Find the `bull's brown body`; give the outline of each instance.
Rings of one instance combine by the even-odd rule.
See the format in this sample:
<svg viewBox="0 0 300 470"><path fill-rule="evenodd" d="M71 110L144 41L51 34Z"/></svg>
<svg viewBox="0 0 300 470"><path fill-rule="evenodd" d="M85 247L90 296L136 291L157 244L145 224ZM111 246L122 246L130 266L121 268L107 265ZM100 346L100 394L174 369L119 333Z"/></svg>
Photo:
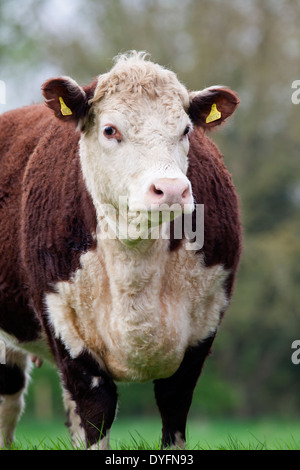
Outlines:
<svg viewBox="0 0 300 470"><path fill-rule="evenodd" d="M6 397L14 397L18 400L27 383L27 355L40 353L56 364L61 373L63 385L76 408L73 412L68 404L69 417L74 411L79 415L88 445L96 443L109 429L114 417L117 396L115 385L108 371L104 369L89 350L83 351L76 357L72 357L66 344L58 337L46 307L45 296L54 292L57 284L63 282L72 283L74 274L81 268L80 260L83 254L97 250L97 217L93 201L83 178L79 150L79 140L83 131L75 130L72 118L67 122L55 118L50 110L43 103L8 112L0 116L0 336L7 344L7 365L0 365L0 393L3 397L2 408ZM193 254L203 265L203 269L221 265L227 274L223 281L223 288L229 301L241 250L241 234L237 196L229 174L218 150L207 135L200 121L190 136L189 164L187 176L192 186L195 203L205 205L204 246ZM184 435L185 423L194 387L215 335L215 331L198 344L188 348L179 368L171 377L155 380L155 391L163 422L163 445L181 444ZM169 239L169 255L182 248L183 240ZM7 442L12 439L13 429L6 429L3 424ZM90 389L89 377L100 378L95 386ZM191 117L196 114L195 103L190 110ZM89 90L92 95L95 87L94 83ZM220 319L225 311L220 311Z"/></svg>

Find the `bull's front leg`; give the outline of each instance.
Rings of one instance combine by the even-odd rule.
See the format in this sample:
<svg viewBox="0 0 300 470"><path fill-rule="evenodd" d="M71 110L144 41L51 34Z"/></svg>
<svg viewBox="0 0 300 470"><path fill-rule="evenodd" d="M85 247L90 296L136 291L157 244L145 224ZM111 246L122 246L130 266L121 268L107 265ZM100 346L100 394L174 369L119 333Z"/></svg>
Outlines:
<svg viewBox="0 0 300 470"><path fill-rule="evenodd" d="M74 359L73 359L64 351L63 357L60 357L58 362L61 374L64 391L64 402L67 414L67 421L74 445L82 447L83 444L87 447L98 449L109 449L109 432L115 417L117 402L117 390L115 384L109 376L92 357L87 351Z"/></svg>
<svg viewBox="0 0 300 470"><path fill-rule="evenodd" d="M210 351L214 336L212 336L203 341L196 346L188 349L178 370L169 378L155 380L154 385L156 401L162 418L162 448L166 448L170 447L177 448L184 448L186 439L185 434L187 417L191 403L194 390L205 360Z"/></svg>

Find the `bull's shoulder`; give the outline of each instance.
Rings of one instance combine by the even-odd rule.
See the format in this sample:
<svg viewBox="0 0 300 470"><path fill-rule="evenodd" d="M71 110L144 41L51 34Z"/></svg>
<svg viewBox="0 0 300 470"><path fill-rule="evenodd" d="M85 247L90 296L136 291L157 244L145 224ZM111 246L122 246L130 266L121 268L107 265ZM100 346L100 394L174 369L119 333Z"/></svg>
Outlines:
<svg viewBox="0 0 300 470"><path fill-rule="evenodd" d="M26 273L34 297L36 292L41 293L50 290L55 283L62 280L70 280L80 265L80 258L81 254L95 247L96 219L95 209L85 186L81 170L79 151L79 145L80 133L76 131L73 125L67 123L61 124L54 116L49 127L37 145L28 162L23 180L22 197L22 231L21 235L22 247L22 254ZM40 297L35 303L40 302Z"/></svg>

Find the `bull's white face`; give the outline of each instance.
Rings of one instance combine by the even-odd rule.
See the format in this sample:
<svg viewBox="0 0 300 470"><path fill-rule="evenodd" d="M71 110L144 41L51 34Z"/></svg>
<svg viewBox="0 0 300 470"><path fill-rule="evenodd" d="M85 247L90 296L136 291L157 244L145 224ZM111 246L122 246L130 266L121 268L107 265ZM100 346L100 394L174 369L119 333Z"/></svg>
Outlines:
<svg viewBox="0 0 300 470"><path fill-rule="evenodd" d="M175 74L152 62L145 60L144 54L134 52L117 57L117 62L110 72L99 76L98 80L83 88L68 76L46 81L42 87L47 106L55 112L55 116L62 120L75 123L82 131L80 142L80 156L83 175L97 212L98 222L104 218L116 229L116 219L136 225L143 226L147 239L153 227L160 226L164 220L169 221L172 216L193 211L192 189L187 177L189 141L188 134L192 129L191 118L196 127L204 130L220 124L232 114L240 101L235 93L224 87L217 86L190 93L178 80ZM162 216L169 213L169 219Z"/></svg>
<svg viewBox="0 0 300 470"><path fill-rule="evenodd" d="M180 92L161 97L151 97L146 93L118 92L109 94L93 104L94 122L92 129L81 137L80 152L83 172L88 188L91 193L99 217L103 216L103 205L110 205L117 209L121 201L127 205L128 217L129 221L145 225L148 230L149 218L159 209L176 208L176 216L181 211L190 212L193 208L192 188L187 177L189 141L187 136L192 129L192 123L184 108L184 102L188 102L188 93L178 81ZM143 219L136 214L143 214Z"/></svg>

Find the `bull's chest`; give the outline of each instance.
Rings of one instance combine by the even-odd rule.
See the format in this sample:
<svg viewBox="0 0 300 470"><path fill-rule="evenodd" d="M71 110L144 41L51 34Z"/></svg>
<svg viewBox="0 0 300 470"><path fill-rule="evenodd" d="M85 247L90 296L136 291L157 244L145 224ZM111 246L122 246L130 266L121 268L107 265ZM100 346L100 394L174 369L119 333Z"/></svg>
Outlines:
<svg viewBox="0 0 300 470"><path fill-rule="evenodd" d="M168 376L175 372L182 360L187 347L203 339L216 329L221 311L227 305L223 287L226 274L221 266L205 268L200 257L182 248L172 255L163 248L140 258L136 253L129 259L126 251L100 250L83 255L81 262L82 268L77 271L72 282L62 282L57 285L57 293L48 295L47 300L50 317L57 333L74 356L87 347L116 380L141 381Z"/></svg>

